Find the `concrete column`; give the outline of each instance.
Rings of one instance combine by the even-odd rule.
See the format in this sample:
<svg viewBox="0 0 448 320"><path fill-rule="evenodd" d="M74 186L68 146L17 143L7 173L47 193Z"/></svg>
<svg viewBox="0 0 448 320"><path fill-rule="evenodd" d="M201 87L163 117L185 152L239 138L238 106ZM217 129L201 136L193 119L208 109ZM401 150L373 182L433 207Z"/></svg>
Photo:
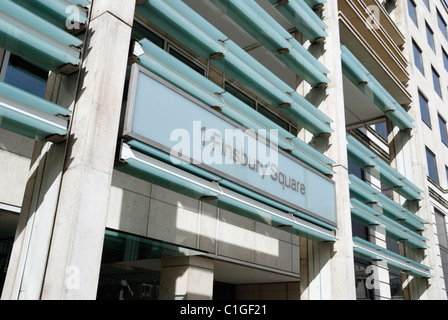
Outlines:
<svg viewBox="0 0 448 320"><path fill-rule="evenodd" d="M214 263L212 259L198 256L186 256L188 257L170 258L166 258L162 260L159 297L160 300L211 300L213 293L214 267Z"/></svg>
<svg viewBox="0 0 448 320"><path fill-rule="evenodd" d="M42 299L95 299L96 295L101 259L116 145L128 57L130 39L136 1L122 0L94 0L92 5L80 81L80 87L73 114L57 211L42 294Z"/></svg>
<svg viewBox="0 0 448 320"><path fill-rule="evenodd" d="M55 216L61 182L65 150L65 143L58 144L35 142L23 201L14 243L2 294L2 299L19 300L35 300L40 299ZM77 73L68 77L50 73L44 98L72 110L78 77Z"/></svg>
<svg viewBox="0 0 448 320"><path fill-rule="evenodd" d="M18 226L2 295L2 299L15 300L36 300L40 298L51 236L53 226L59 188L61 181L62 163L64 152L64 144L56 145L50 143L42 144L36 143L34 161L31 166Z"/></svg>
<svg viewBox="0 0 448 320"><path fill-rule="evenodd" d="M336 162L333 167L336 192L336 208L338 229L336 233L337 241L332 245L320 244L320 248L313 248L314 252L320 251L322 268L328 267L331 276L319 286L324 290L329 287L331 299L356 299L353 249L351 221L347 148L345 115L341 58L338 16L338 6L337 1L327 1L321 10L322 18L328 27L327 31L329 35L323 43L314 44L310 46L310 51L320 57L320 61L331 70L329 76L330 82L326 88L314 88L309 91L308 96L311 102L324 112L334 121L331 126L334 131L329 137L317 137L314 142L315 146ZM328 257L329 262L321 257Z"/></svg>

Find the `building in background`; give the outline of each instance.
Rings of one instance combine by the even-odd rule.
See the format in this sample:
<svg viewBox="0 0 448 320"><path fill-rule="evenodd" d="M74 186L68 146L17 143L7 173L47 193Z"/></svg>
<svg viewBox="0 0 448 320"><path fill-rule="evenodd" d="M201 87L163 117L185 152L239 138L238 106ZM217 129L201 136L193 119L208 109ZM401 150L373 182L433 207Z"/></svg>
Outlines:
<svg viewBox="0 0 448 320"><path fill-rule="evenodd" d="M336 0L209 0L65 0L23 1L7 0L0 9L0 258L2 299L96 299L100 300L251 299L309 300L368 299L447 300L448 258L448 144L446 100L448 96L448 6L441 0Z"/></svg>

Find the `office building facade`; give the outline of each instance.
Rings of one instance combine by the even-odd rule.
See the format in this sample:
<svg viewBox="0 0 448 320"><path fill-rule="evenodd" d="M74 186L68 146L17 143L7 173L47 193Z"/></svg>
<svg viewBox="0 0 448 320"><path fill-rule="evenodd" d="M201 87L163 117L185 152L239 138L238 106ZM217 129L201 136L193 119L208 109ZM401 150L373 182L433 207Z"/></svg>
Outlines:
<svg viewBox="0 0 448 320"><path fill-rule="evenodd" d="M269 299L292 300L447 300L448 258L448 148L445 102L448 94L448 5L442 0L419 0L279 0L63 0L23 1L7 0L0 9L0 253L2 300L193 300L260 300Z"/></svg>

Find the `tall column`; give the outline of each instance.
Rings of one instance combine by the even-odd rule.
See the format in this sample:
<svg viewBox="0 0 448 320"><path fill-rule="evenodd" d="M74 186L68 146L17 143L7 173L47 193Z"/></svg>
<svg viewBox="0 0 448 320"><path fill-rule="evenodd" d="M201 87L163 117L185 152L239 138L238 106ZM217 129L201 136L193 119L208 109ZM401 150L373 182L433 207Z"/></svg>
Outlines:
<svg viewBox="0 0 448 320"><path fill-rule="evenodd" d="M49 142L35 142L30 167L17 229L1 299L16 300L36 300L40 298L46 266L61 182L65 150L65 143L56 144ZM78 80L77 74L66 77L51 73L47 82L45 98L69 109L73 108L74 95Z"/></svg>
<svg viewBox="0 0 448 320"><path fill-rule="evenodd" d="M214 265L212 259L198 256L188 256L176 258L164 258L162 261L159 298L161 300L211 300L213 293Z"/></svg>
<svg viewBox="0 0 448 320"><path fill-rule="evenodd" d="M335 163L333 167L334 172L333 179L335 183L336 195L336 207L338 228L336 232L337 241L331 246L327 244L320 244L320 251L325 250L328 258L331 278L327 281L331 281L331 299L342 299L347 300L356 299L354 263L351 218L349 185L345 113L343 87L343 78L341 58L338 12L338 1L327 1L322 8L322 18L327 27L328 38L321 44L314 44L321 53L321 62L331 70L329 76L330 82L327 88L315 88L311 90L309 95L313 102L334 121L331 126L334 131L329 137L318 137L315 142L316 147L327 154ZM323 282L322 287L326 285Z"/></svg>
<svg viewBox="0 0 448 320"><path fill-rule="evenodd" d="M95 299L96 295L105 230L109 197L122 101L132 26L135 7L135 1L123 0L94 0L92 5L81 75L79 91L73 114L57 211L42 294L42 299Z"/></svg>

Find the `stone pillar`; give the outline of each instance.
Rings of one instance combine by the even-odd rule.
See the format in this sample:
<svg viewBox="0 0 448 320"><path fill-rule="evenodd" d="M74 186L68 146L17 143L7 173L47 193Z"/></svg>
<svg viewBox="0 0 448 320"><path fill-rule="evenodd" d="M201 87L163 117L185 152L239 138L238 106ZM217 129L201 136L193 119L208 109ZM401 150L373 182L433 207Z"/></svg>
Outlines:
<svg viewBox="0 0 448 320"><path fill-rule="evenodd" d="M313 268L320 268L320 284L314 288L322 291L315 293L309 292L309 297L325 299L342 299L347 300L356 299L354 263L350 203L346 131L342 68L341 57L337 1L327 1L318 12L327 26L328 37L321 43L312 44L308 47L330 71L329 77L330 82L326 88L312 88L307 95L309 100L333 120L331 126L334 131L330 136L316 137L314 141L314 146L336 162L333 166L336 194L336 207L338 228L336 234L337 241L333 244L312 244L308 246L309 262L313 264ZM310 266L309 280L317 281ZM310 285L309 290L315 287Z"/></svg>
<svg viewBox="0 0 448 320"><path fill-rule="evenodd" d="M65 150L65 143L55 144L48 142L35 142L26 186L15 239L9 263L8 270L2 295L2 299L15 300L35 300L40 299L55 216L61 182ZM45 99L72 110L78 75L63 76L50 73L45 94Z"/></svg>
<svg viewBox="0 0 448 320"><path fill-rule="evenodd" d="M70 300L81 299L95 299L96 297L111 183L125 80L129 48L135 5L135 1L123 0L93 0L80 79L79 92L74 109L67 147L67 151L55 222L42 294L42 299Z"/></svg>
<svg viewBox="0 0 448 320"><path fill-rule="evenodd" d="M162 264L160 280L159 300L211 300L213 295L214 267L214 263L212 259L198 256L185 256L187 257L167 258L162 259Z"/></svg>
<svg viewBox="0 0 448 320"><path fill-rule="evenodd" d="M55 145L51 143L42 144L36 143L31 167L22 205L18 226L2 295L2 299L15 300L35 300L40 298L51 236L59 188L61 180L62 162L64 151L64 145Z"/></svg>

